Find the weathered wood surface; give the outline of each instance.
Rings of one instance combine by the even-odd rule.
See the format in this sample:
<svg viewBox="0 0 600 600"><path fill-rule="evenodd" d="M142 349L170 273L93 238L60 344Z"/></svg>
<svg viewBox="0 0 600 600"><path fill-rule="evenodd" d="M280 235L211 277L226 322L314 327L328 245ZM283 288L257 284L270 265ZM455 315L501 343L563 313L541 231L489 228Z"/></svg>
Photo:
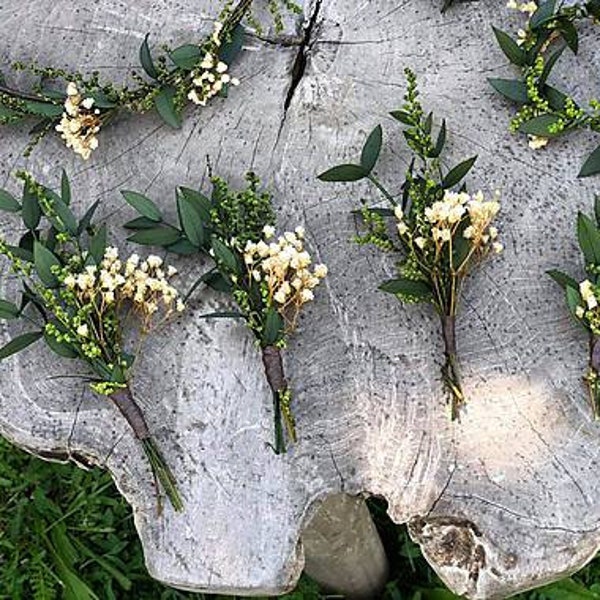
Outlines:
<svg viewBox="0 0 600 600"><path fill-rule="evenodd" d="M486 85L485 77L511 73L492 39L490 24L518 24L500 2L461 3L443 17L435 1L327 0L306 7L314 25L306 49L309 63L292 96L289 92L302 33L284 45L252 39L236 71L243 83L228 99L190 113L182 131L170 131L153 116L119 121L101 134L101 147L89 165L76 161L56 137L43 143L30 160L22 159L25 133L2 128L0 143L0 185L12 188L11 172L23 165L50 183L57 183L61 165L69 170L80 207L102 198L102 214L117 226L130 215L117 194L121 188L144 190L172 210L174 186L200 184L208 152L218 173L237 182L245 169L254 168L275 189L283 224L306 224L312 251L330 267L330 276L286 356L294 389L300 441L285 457L276 457L265 444L272 438L269 394L252 340L240 325L194 320L194 316L215 308L219 297L205 293L179 322L149 348L134 385L144 400L149 421L177 474L188 510L156 519L150 477L141 453L117 413L74 380L48 378L69 372L72 363L55 360L39 347L1 365L0 433L36 453L90 460L108 467L134 509L150 572L176 587L252 594L273 593L293 586L304 564L298 537L320 498L339 491L385 495L394 520L408 523L431 563L453 590L473 598L500 597L559 578L588 562L600 545L600 435L587 407L580 378L586 362L586 341L566 315L561 292L543 273L550 267L580 270L573 225L577 209L589 210L599 182L574 178L591 140L580 134L536 154L506 132L506 108ZM502 230L507 252L481 269L468 284L457 333L469 402L459 425L447 421L438 373L441 359L439 327L427 308L403 307L375 289L393 270L393 262L349 243L356 226L349 213L361 188L319 184L315 173L356 155L367 131L383 120L389 141L379 174L390 183L407 159L397 127L384 115L399 104L404 88L402 70L407 64L420 73L426 105L448 119L454 159L480 154L470 186L503 192ZM99 70L110 77L125 77L146 31L154 41L193 41L215 11L214 4L158 1L76 3L60 0L0 0L0 63L32 59L44 64ZM583 56L570 70L571 88L583 96L600 84L600 46L592 31L582 40ZM189 280L197 264L181 261ZM2 222L2 234L11 234L11 224Z"/></svg>

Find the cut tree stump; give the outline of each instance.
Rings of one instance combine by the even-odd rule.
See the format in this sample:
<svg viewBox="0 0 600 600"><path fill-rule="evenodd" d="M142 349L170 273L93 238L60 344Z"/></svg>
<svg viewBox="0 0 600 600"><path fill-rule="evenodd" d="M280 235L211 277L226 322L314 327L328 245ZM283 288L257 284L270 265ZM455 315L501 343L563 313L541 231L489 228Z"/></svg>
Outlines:
<svg viewBox="0 0 600 600"><path fill-rule="evenodd" d="M196 316L223 307L217 293L202 293L183 317L148 348L134 384L152 430L179 479L187 511L157 518L150 474L142 452L115 409L87 390L82 380L50 378L80 372L72 363L53 359L41 345L0 364L0 433L38 455L96 463L109 469L133 509L151 575L181 589L243 594L273 594L293 588L304 565L301 535L320 501L333 493L376 494L387 498L391 518L408 526L434 568L454 591L472 598L498 598L563 577L589 562L600 546L600 429L592 420L581 379L586 363L586 340L568 316L561 290L544 273L555 266L582 275L574 228L576 210L590 211L599 180L576 180L580 160L593 147L591 137L578 134L536 153L506 131L507 107L487 85L486 76L514 76L492 37L491 24L513 30L522 25L519 16L503 9L504 2L459 3L443 16L434 0L418 2L318 0L305 7L307 27L264 42L249 35L235 73L243 84L204 110L188 110L182 131L169 130L154 115L120 119L100 134L100 147L88 164L78 161L56 136L46 139L28 160L21 157L28 139L23 129L2 127L0 142L0 185L17 192L12 172L24 166L49 185L57 187L63 165L71 176L78 209L102 199L100 215L109 218L118 243L125 235L117 226L133 215L118 195L121 188L145 191L167 210L174 211L174 187L205 185L205 155L210 154L215 173L242 185L244 171L254 169L275 193L282 226L306 225L310 251L331 270L285 356L293 390L300 442L279 458L268 447L272 433L271 402L259 354L240 323L199 321ZM386 147L378 173L395 190L408 159L397 124L385 115L401 103L405 65L418 71L425 106L448 120L451 160L480 155L469 181L471 189L502 190L501 232L507 251L478 270L467 284L457 334L468 404L458 423L448 421L439 374L443 358L438 321L427 307L403 307L376 287L394 272L393 260L350 243L357 226L350 213L361 196L376 199L375 191L363 186L321 184L314 176L330 166L355 159L367 133L380 121L385 127ZM116 1L76 4L66 0L7 0L0 4L0 65L19 60L102 73L106 78L126 78L145 34L151 32L150 44L191 42L210 29L217 2ZM566 58L571 90L599 88L599 40L591 33L583 38L580 59ZM203 265L182 258L180 286L185 289ZM0 231L10 237L14 224L4 219ZM3 341L16 330L2 325Z"/></svg>

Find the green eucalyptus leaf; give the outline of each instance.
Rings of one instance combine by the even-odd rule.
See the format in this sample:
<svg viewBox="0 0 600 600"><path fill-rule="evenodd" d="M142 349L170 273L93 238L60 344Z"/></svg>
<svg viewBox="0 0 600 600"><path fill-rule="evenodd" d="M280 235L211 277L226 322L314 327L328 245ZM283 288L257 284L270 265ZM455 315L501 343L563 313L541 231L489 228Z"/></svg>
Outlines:
<svg viewBox="0 0 600 600"><path fill-rule="evenodd" d="M474 156L462 162L451 170L444 178L442 182L442 188L447 189L452 188L463 180L472 168L478 157Z"/></svg>
<svg viewBox="0 0 600 600"><path fill-rule="evenodd" d="M53 352L59 356L64 358L73 359L79 357L77 352L72 345L67 343L63 341L59 342L54 336L50 334L44 333L44 341Z"/></svg>
<svg viewBox="0 0 600 600"><path fill-rule="evenodd" d="M220 272L212 270L206 273L201 277L201 281L205 283L209 287L214 290L220 292L231 292L231 285L223 276Z"/></svg>
<svg viewBox="0 0 600 600"><path fill-rule="evenodd" d="M207 313L199 316L198 318L201 319L226 318L232 318L236 319L240 318L244 318L244 315L238 311L219 311L217 312Z"/></svg>
<svg viewBox="0 0 600 600"><path fill-rule="evenodd" d="M421 301L429 301L432 297L432 291L429 285L425 282L398 278L386 282L378 287L381 291L395 295L408 296L412 297Z"/></svg>
<svg viewBox="0 0 600 600"><path fill-rule="evenodd" d="M215 237L212 237L211 244L215 259L220 266L223 265L229 274L240 275L240 266L236 255L233 250L219 239Z"/></svg>
<svg viewBox="0 0 600 600"><path fill-rule="evenodd" d="M25 225L30 231L36 230L40 222L42 213L39 204L37 196L31 191L26 184L24 188L22 200L22 217Z"/></svg>
<svg viewBox="0 0 600 600"><path fill-rule="evenodd" d="M578 289L568 286L567 286L565 291L566 295L567 304L572 315L577 319L577 308L583 304L581 296Z"/></svg>
<svg viewBox="0 0 600 600"><path fill-rule="evenodd" d="M77 235L79 236L90 227L94 216L97 209L101 201L98 200L92 204L86 212L80 221L77 230Z"/></svg>
<svg viewBox="0 0 600 600"><path fill-rule="evenodd" d="M78 224L74 215L70 209L56 193L48 188L44 188L44 194L50 206L48 208L43 202L40 206L48 220L58 232L62 232L67 231L76 236L78 229Z"/></svg>
<svg viewBox="0 0 600 600"><path fill-rule="evenodd" d="M230 34L230 38L225 40L219 50L219 59L226 64L228 65L232 65L242 48L245 36L245 28L239 23Z"/></svg>
<svg viewBox="0 0 600 600"><path fill-rule="evenodd" d="M431 153L431 158L436 158L440 156L444 148L446 142L447 134L446 122L447 121L443 120L440 129L436 143L435 147L432 154Z"/></svg>
<svg viewBox="0 0 600 600"><path fill-rule="evenodd" d="M496 38L501 49L507 58L514 64L518 66L524 66L527 62L527 54L508 34L494 27L493 30Z"/></svg>
<svg viewBox="0 0 600 600"><path fill-rule="evenodd" d="M33 261L33 255L32 251L26 249L18 246L14 246L8 245L7 248L17 257L27 262L32 263Z"/></svg>
<svg viewBox="0 0 600 600"><path fill-rule="evenodd" d="M571 287L577 289L579 284L575 279L564 273L560 271L554 269L552 270L548 270L547 273L556 283L564 289Z"/></svg>
<svg viewBox="0 0 600 600"><path fill-rule="evenodd" d="M98 265L102 262L107 246L107 236L108 234L106 225L102 225L95 234L90 241L89 252L93 259L96 265Z"/></svg>
<svg viewBox="0 0 600 600"><path fill-rule="evenodd" d="M172 227L154 227L156 228L139 230L128 238L128 241L143 245L167 247L175 243L180 239L181 235L179 231Z"/></svg>
<svg viewBox="0 0 600 600"><path fill-rule="evenodd" d="M364 166L349 164L344 164L332 168L319 175L318 179L325 182L352 182L360 180L368 176L369 172L365 170Z"/></svg>
<svg viewBox="0 0 600 600"><path fill-rule="evenodd" d="M71 202L72 197L71 194L71 189L69 180L65 170L63 168L61 176L61 198L64 204L68 206Z"/></svg>
<svg viewBox="0 0 600 600"><path fill-rule="evenodd" d="M175 48L169 55L169 57L176 66L185 70L192 70L200 60L202 55L199 45L187 44Z"/></svg>
<svg viewBox="0 0 600 600"><path fill-rule="evenodd" d="M402 123L406 125L410 126L414 125L414 121L410 114L403 110L396 110L389 113L393 118Z"/></svg>
<svg viewBox="0 0 600 600"><path fill-rule="evenodd" d="M549 130L563 119L560 114L547 113L533 118L521 124L519 130L524 133L548 138L561 136L564 131L555 132L555 134Z"/></svg>
<svg viewBox="0 0 600 600"><path fill-rule="evenodd" d="M271 346L275 344L283 337L285 325L282 317L276 309L270 306L266 315L263 334L262 337L262 343L263 347L267 346Z"/></svg>
<svg viewBox="0 0 600 600"><path fill-rule="evenodd" d="M13 303L3 299L0 299L0 319L6 320L10 320L18 318L20 314L19 308Z"/></svg>
<svg viewBox="0 0 600 600"><path fill-rule="evenodd" d="M360 160L362 168L368 173L372 171L379 157L382 146L382 136L383 134L381 125L378 125L369 135L363 147Z"/></svg>
<svg viewBox="0 0 600 600"><path fill-rule="evenodd" d="M211 213L212 205L210 200L205 195L198 191L190 188L183 187L179 187L177 191L178 195L183 195L194 208L197 211L205 225L209 224L211 220Z"/></svg>
<svg viewBox="0 0 600 600"><path fill-rule="evenodd" d="M578 54L579 44L579 35L577 29L573 23L573 22L567 19L563 19L560 24L559 29L564 40L570 49L574 54Z"/></svg>
<svg viewBox="0 0 600 600"><path fill-rule="evenodd" d="M57 117L62 115L64 108L62 104L59 105L55 104L40 102L29 101L25 101L25 106L27 111L31 114L47 117Z"/></svg>
<svg viewBox="0 0 600 600"><path fill-rule="evenodd" d="M598 146L590 155L587 159L579 172L578 177L582 178L592 176L600 173L600 146Z"/></svg>
<svg viewBox="0 0 600 600"><path fill-rule="evenodd" d="M559 58L561 57L564 51L567 46L563 44L556 49L550 56L546 58L543 71L539 79L539 84L542 85L546 82Z"/></svg>
<svg viewBox="0 0 600 600"><path fill-rule="evenodd" d="M531 29L535 29L543 25L549 21L554 17L556 5L556 0L547 0L544 2L540 3L536 12L532 16L529 22L529 26Z"/></svg>
<svg viewBox="0 0 600 600"><path fill-rule="evenodd" d="M143 216L157 223L162 222L163 218L160 210L154 202L144 195L133 191L121 191L121 193L128 204L129 204Z"/></svg>
<svg viewBox="0 0 600 600"><path fill-rule="evenodd" d="M156 228L157 222L146 217L138 217L127 222L123 226L124 228L134 230L149 229Z"/></svg>
<svg viewBox="0 0 600 600"><path fill-rule="evenodd" d="M57 257L47 248L37 241L35 241L33 251L35 269L41 281L46 287L51 288L57 287L59 282L56 276L52 273L53 267L61 267L61 264Z"/></svg>
<svg viewBox="0 0 600 600"><path fill-rule="evenodd" d="M199 248L203 247L206 242L206 238L204 226L201 218L193 203L184 194L178 194L177 203L179 218L182 228L190 243Z"/></svg>
<svg viewBox="0 0 600 600"><path fill-rule="evenodd" d="M145 37L143 42L140 48L139 55L140 61L143 68L147 75L153 79L157 79L159 75L152 58L148 43L149 36L149 32Z"/></svg>
<svg viewBox="0 0 600 600"><path fill-rule="evenodd" d="M525 82L518 80L514 80L494 78L488 78L488 81L495 91L512 101L522 104L526 104L528 100L527 86Z"/></svg>
<svg viewBox="0 0 600 600"><path fill-rule="evenodd" d="M0 189L0 210L7 212L11 212L15 213L21 211L21 205L8 191Z"/></svg>
<svg viewBox="0 0 600 600"><path fill-rule="evenodd" d="M182 237L173 244L166 246L165 248L168 252L173 253L179 255L192 255L198 253L198 248L191 243L188 239Z"/></svg>
<svg viewBox="0 0 600 600"><path fill-rule="evenodd" d="M543 93L549 103L551 108L556 111L562 111L565 109L566 103L568 96L559 90L553 87L546 84L543 88Z"/></svg>
<svg viewBox="0 0 600 600"><path fill-rule="evenodd" d="M579 244L585 258L586 265L600 265L600 232L594 222L586 215L580 212L577 219L577 236Z"/></svg>
<svg viewBox="0 0 600 600"><path fill-rule="evenodd" d="M172 128L177 129L181 128L182 122L181 112L176 108L174 100L176 95L176 91L174 87L171 86L164 88L156 95L154 102L156 110L165 123Z"/></svg>
<svg viewBox="0 0 600 600"><path fill-rule="evenodd" d="M3 360L23 350L39 340L43 335L43 331L37 331L33 332L29 332L16 337L0 349L0 360Z"/></svg>

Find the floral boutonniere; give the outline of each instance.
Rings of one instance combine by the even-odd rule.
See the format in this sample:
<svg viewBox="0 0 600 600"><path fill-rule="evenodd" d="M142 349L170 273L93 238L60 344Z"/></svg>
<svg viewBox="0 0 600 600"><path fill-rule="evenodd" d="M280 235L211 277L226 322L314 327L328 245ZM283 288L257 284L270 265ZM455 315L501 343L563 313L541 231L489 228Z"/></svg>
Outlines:
<svg viewBox="0 0 600 600"><path fill-rule="evenodd" d="M15 245L0 238L0 253L21 285L20 301L0 299L0 320L21 320L34 328L16 337L0 349L0 360L4 360L41 339L60 357L83 361L90 369L89 381L92 390L112 401L126 420L142 446L150 464L156 483L160 483L174 508L181 511L183 507L174 477L151 434L143 414L134 397L131 383L133 367L143 348L144 341L185 307L178 292L170 283L177 270L164 264L161 258L151 255L145 260L134 254L122 260L116 247L107 246L107 227L94 225L93 220L98 203L94 204L81 219L77 220L70 207L71 194L68 180L63 173L61 193L56 193L36 181L26 172L17 174L24 184L22 200L18 200L6 191L0 189L0 209L20 216L25 231Z"/></svg>
<svg viewBox="0 0 600 600"><path fill-rule="evenodd" d="M490 83L495 90L519 107L510 124L511 132L528 134L530 148L537 149L545 147L550 140L578 129L586 129L600 133L600 100L596 98L589 99L588 106L578 104L571 96L553 86L549 81L554 68L567 48L576 55L579 49L581 23L585 21L597 26L600 21L600 0L590 0L586 2L570 3L547 0L542 2L509 0L507 6L526 15L528 20L524 28L519 30L515 39L504 31L494 28L494 32L501 49L511 63L520 68L520 77L516 79L489 79ZM579 177L587 177L600 173L600 145L588 157L581 168Z"/></svg>
<svg viewBox="0 0 600 600"><path fill-rule="evenodd" d="M589 355L588 370L584 378L588 389L590 405L593 412L594 418L598 419L600 414L600 195L595 201L595 214L594 219L580 212L577 219L577 237L584 260L587 278L580 282L568 275L558 270L551 270L547 273L564 289L569 310L578 323L586 330L589 336Z"/></svg>
<svg viewBox="0 0 600 600"><path fill-rule="evenodd" d="M295 329L302 309L314 299L314 290L327 274L327 268L321 264L314 265L311 256L305 247L304 230L301 226L277 236L271 194L259 191L259 180L251 172L247 175L248 187L242 191L232 190L222 178L212 177L213 190L210 198L195 190L184 188L177 189L178 224L168 224L153 200L134 192L123 192L125 199L140 213L139 217L124 225L135 232L128 240L146 245L162 246L168 251L180 254L201 254L209 257L215 265L193 287L190 294L202 283L228 294L237 306L238 311L215 313L204 317L232 317L242 319L254 336L261 351L266 376L273 395L275 418L275 452L280 453L286 450L285 438L296 441L295 421L292 410L292 392L285 375L282 352Z"/></svg>
<svg viewBox="0 0 600 600"><path fill-rule="evenodd" d="M0 74L0 124L18 124L30 118L37 119L26 154L46 135L53 131L58 132L67 146L86 161L99 146L99 133L119 112L140 114L155 110L166 124L173 128L181 128L184 108L189 103L204 106L216 96L227 97L230 87L239 85L239 80L230 73L230 68L242 48L245 32L241 23L244 17L251 17L252 0L241 0L233 10L229 3L215 23L211 34L198 44L187 44L174 48L165 48L166 54L153 58L147 34L139 50L139 58L144 74L133 73L134 86L122 86L100 80L99 73L95 72L90 76L61 69L16 63L12 66L18 71L28 71L40 78L40 83L34 89L26 91L9 87ZM268 3L278 29L283 27L281 0L273 0ZM301 11L294 2L285 0L283 4L286 10L296 13ZM251 18L252 26L260 27L255 18ZM55 86L62 81L62 89Z"/></svg>
<svg viewBox="0 0 600 600"><path fill-rule="evenodd" d="M491 253L500 253L503 248L493 223L500 207L497 198L486 200L482 192L469 194L464 185L454 192L475 163L476 157L470 158L446 172L440 158L446 142L446 125L443 121L436 139L432 134L433 114L425 115L418 97L416 78L413 72L406 69L408 88L402 108L390 114L406 126L404 136L413 155L398 197L389 192L373 172L382 149L382 129L379 125L369 136L363 148L360 163L340 165L320 174L319 179L329 182L347 182L368 179L388 202L388 207L368 206L366 201L358 212L367 230L354 240L360 244L373 244L381 250L399 255L398 277L380 285L382 291L392 294L403 303L430 303L440 317L445 348L445 362L442 373L451 402L451 415L454 420L464 400L458 365L455 322L459 307L462 285L475 266Z"/></svg>

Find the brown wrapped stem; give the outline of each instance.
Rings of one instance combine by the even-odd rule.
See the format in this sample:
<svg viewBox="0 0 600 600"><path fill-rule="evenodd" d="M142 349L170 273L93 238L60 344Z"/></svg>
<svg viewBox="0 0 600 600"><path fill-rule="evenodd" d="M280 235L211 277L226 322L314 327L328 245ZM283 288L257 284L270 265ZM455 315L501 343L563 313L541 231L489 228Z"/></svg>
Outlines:
<svg viewBox="0 0 600 600"><path fill-rule="evenodd" d="M445 348L445 363L442 370L443 379L450 396L451 408L451 417L453 421L459 418L459 411L464 402L464 396L461 385L458 366L455 326L455 315L444 315L441 320L442 322L442 331Z"/></svg>
<svg viewBox="0 0 600 600"><path fill-rule="evenodd" d="M176 511L183 511L183 503L178 490L175 478L158 447L151 435L145 419L141 410L137 404L129 387L116 390L110 397L130 426L136 437L141 443L147 458L150 464L158 494L159 488L159 481L162 486L167 497ZM159 513L161 510L161 501L159 496Z"/></svg>

